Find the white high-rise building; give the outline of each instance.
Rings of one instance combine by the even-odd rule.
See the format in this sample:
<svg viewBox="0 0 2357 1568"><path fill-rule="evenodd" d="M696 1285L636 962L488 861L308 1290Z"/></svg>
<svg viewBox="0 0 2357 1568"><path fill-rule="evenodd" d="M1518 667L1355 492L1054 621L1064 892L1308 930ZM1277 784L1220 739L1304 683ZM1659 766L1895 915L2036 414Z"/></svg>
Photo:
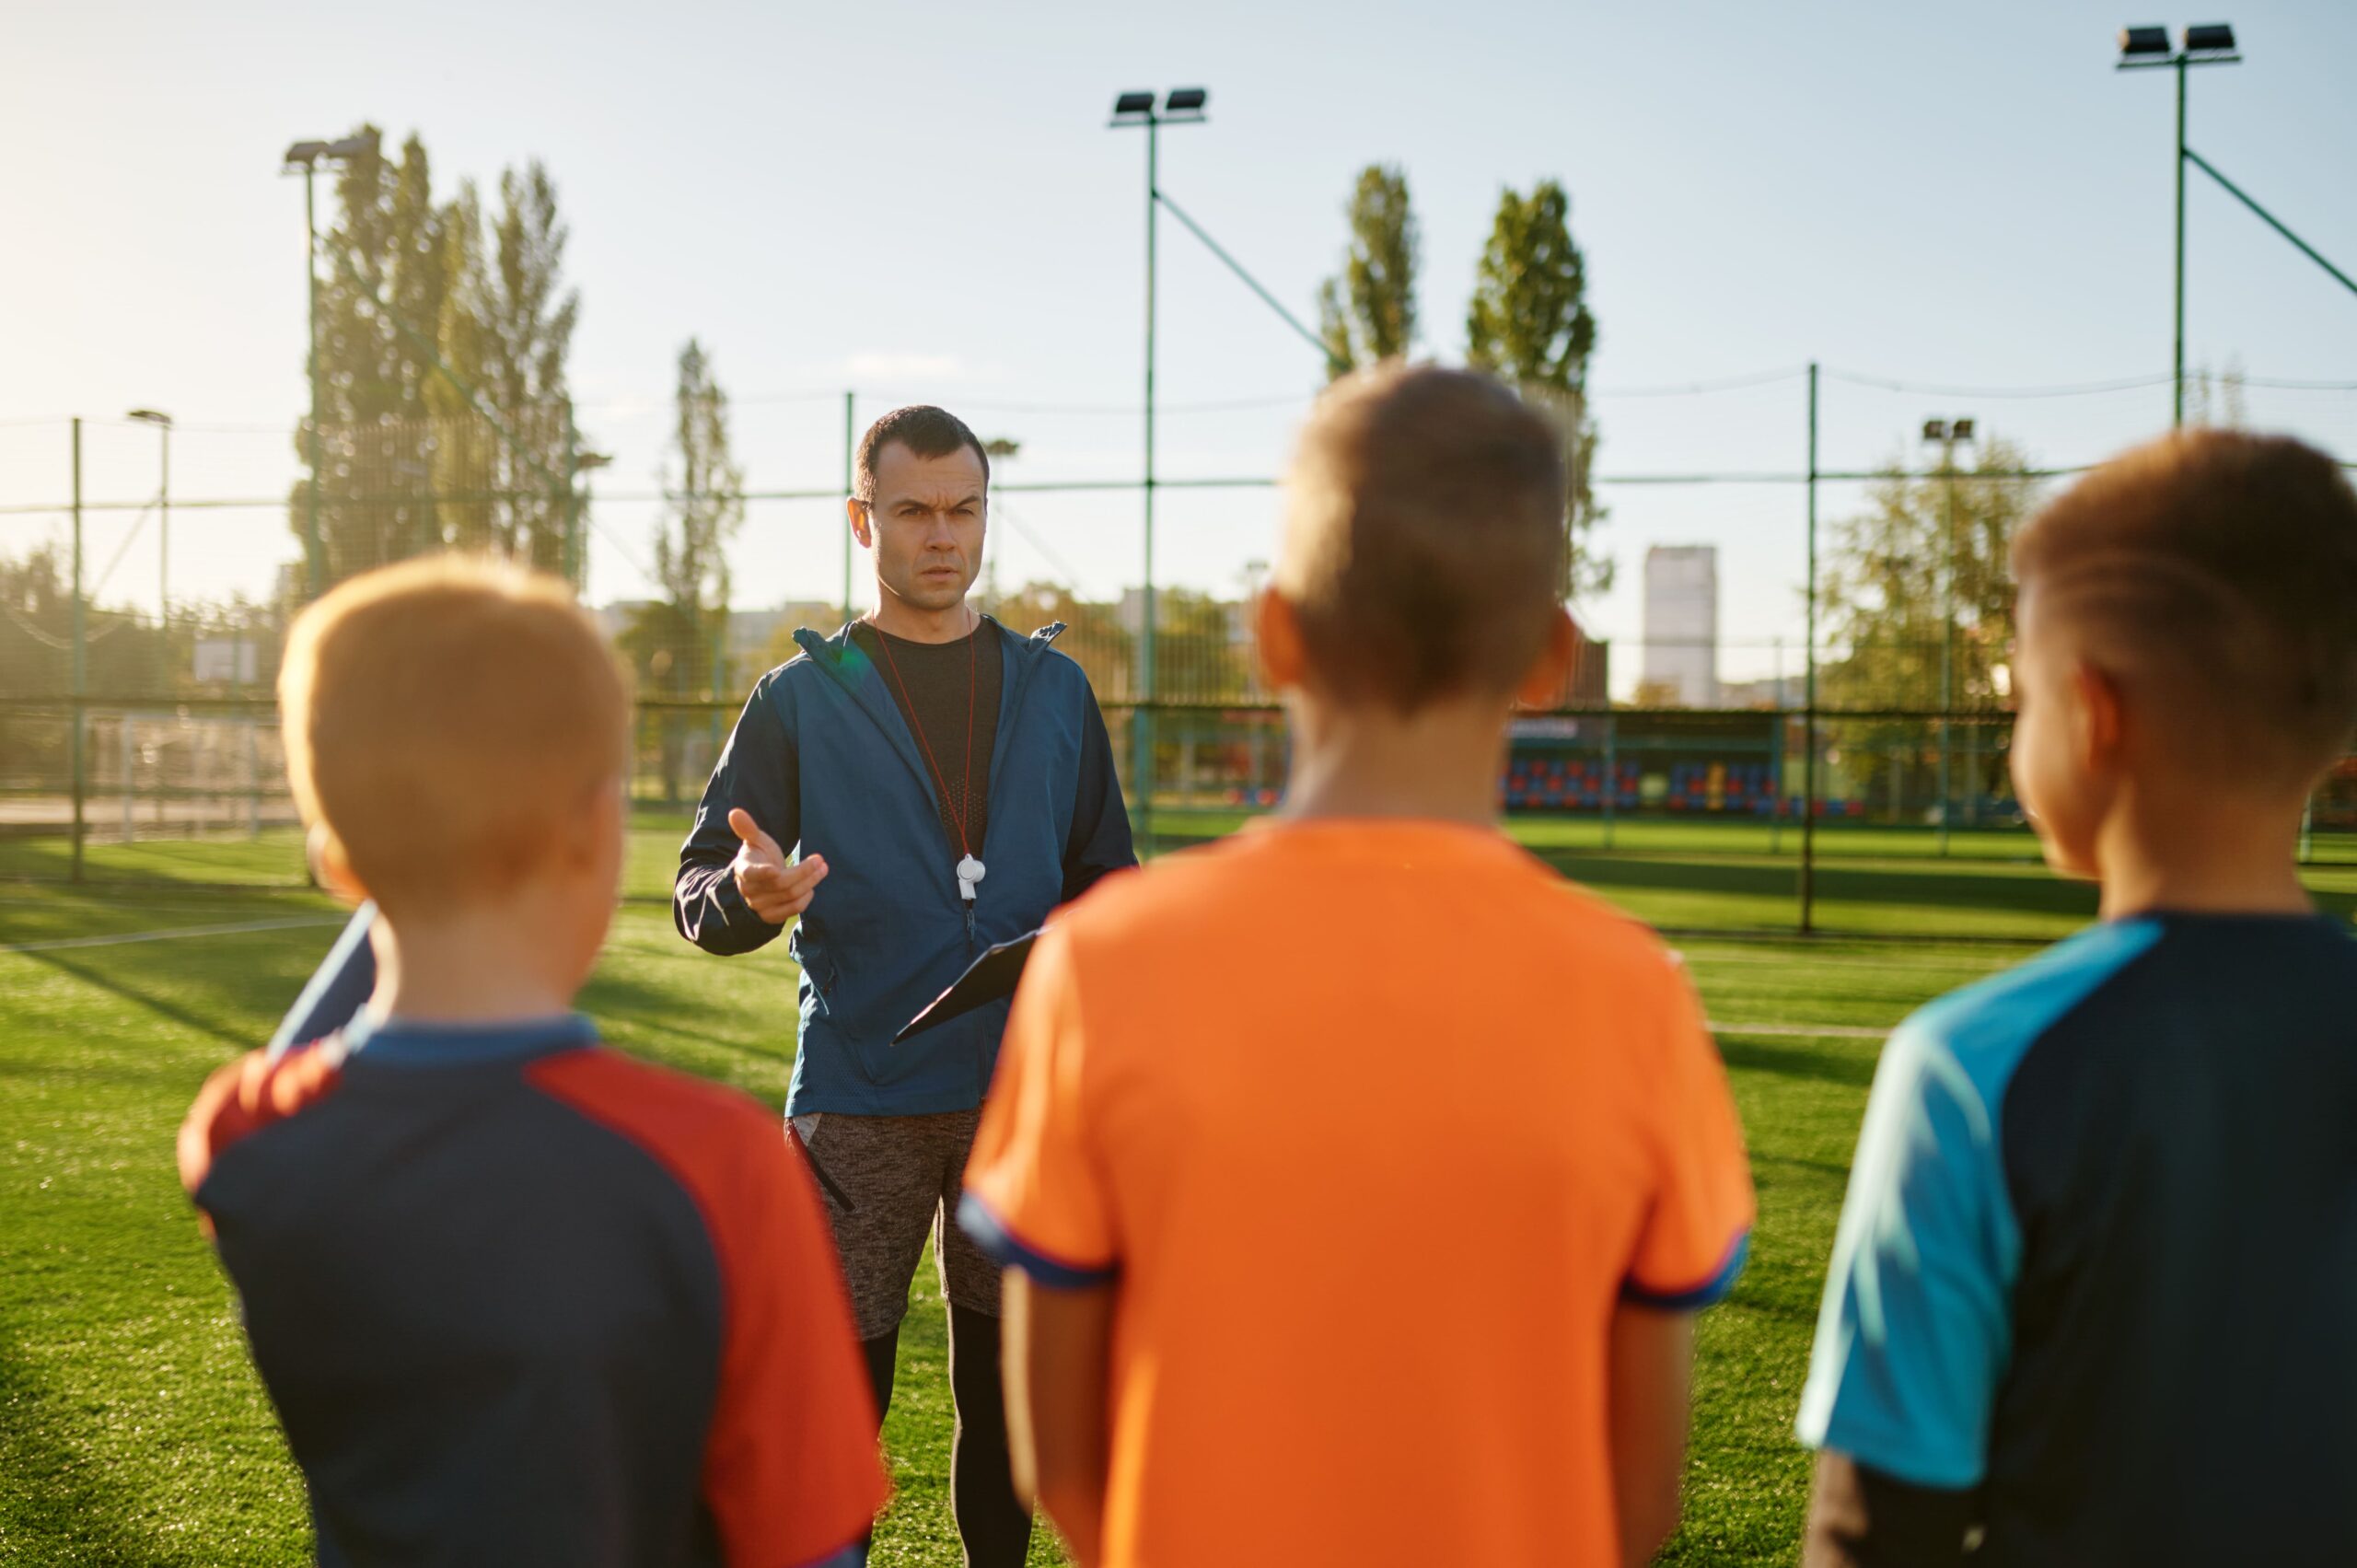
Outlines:
<svg viewBox="0 0 2357 1568"><path fill-rule="evenodd" d="M1647 551L1644 571L1644 624L1641 682L1650 699L1683 707L1713 708L1719 702L1716 670L1718 609L1715 546L1654 547Z"/></svg>

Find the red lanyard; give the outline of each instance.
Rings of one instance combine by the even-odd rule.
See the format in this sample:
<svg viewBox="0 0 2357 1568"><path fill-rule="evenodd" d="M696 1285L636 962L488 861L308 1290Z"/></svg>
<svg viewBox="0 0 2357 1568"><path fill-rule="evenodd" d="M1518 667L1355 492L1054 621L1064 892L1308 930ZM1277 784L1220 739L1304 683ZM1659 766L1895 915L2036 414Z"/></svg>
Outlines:
<svg viewBox="0 0 2357 1568"><path fill-rule="evenodd" d="M890 637L878 625L876 634L905 710L936 782L946 811L956 829L961 856L971 857L973 851L968 841L967 823L969 819L973 726L978 690L978 655L974 647L981 630L979 619L974 632L969 634L970 668L970 702L965 760L961 767L961 790L957 807L950 807L946 777L935 758L923 724L900 676L890 645Z"/></svg>

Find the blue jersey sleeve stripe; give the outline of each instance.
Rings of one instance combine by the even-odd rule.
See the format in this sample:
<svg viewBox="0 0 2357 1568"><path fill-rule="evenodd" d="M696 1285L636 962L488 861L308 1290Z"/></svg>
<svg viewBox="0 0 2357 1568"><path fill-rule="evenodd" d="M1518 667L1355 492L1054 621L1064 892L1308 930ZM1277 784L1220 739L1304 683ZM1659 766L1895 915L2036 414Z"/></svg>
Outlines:
<svg viewBox="0 0 2357 1568"><path fill-rule="evenodd" d="M1633 1304L1664 1310L1694 1311L1717 1304L1729 1295L1747 1260L1752 1233L1747 1228L1733 1238L1715 1271L1701 1283L1685 1288L1664 1290L1645 1284L1632 1276L1624 1281L1620 1292L1621 1298Z"/></svg>
<svg viewBox="0 0 2357 1568"><path fill-rule="evenodd" d="M1120 1276L1118 1265L1087 1265L1057 1259L1025 1243L1004 1225L996 1214L972 1191L963 1193L958 1209L959 1225L982 1250L1004 1266L1020 1269L1036 1283L1051 1288L1072 1290L1093 1288L1109 1283Z"/></svg>

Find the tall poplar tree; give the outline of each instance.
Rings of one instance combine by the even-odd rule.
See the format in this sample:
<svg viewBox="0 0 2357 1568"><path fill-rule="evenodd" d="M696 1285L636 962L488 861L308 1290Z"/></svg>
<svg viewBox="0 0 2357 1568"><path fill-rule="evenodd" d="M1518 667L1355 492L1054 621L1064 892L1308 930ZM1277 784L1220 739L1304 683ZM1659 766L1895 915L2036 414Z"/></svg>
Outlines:
<svg viewBox="0 0 2357 1568"><path fill-rule="evenodd" d="M1613 562L1594 552L1588 536L1605 514L1595 501L1590 478L1597 435L1586 401L1586 372L1597 335L1595 319L1585 300L1585 259L1569 228L1570 200L1559 182L1542 180L1527 196L1503 191L1492 231L1479 261L1467 319L1468 365L1513 381L1530 401L1545 405L1562 428L1569 477L1565 511L1567 551L1566 597L1609 588Z"/></svg>
<svg viewBox="0 0 2357 1568"><path fill-rule="evenodd" d="M1370 165L1360 172L1345 209L1351 233L1341 273L1322 285L1318 296L1319 331L1326 346L1329 380L1367 364L1407 354L1414 339L1417 322L1416 280L1421 261L1421 236L1403 170L1397 166Z"/></svg>

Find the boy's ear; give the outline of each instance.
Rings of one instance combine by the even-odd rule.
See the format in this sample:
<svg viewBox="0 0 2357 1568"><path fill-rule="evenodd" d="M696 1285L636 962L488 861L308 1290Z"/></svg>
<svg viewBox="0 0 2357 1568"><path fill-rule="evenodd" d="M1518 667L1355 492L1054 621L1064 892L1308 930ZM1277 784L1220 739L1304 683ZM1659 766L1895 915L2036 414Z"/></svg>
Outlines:
<svg viewBox="0 0 2357 1568"><path fill-rule="evenodd" d="M593 866L601 861L611 843L621 842L626 829L622 780L611 777L588 791L578 803L573 821L567 825L557 848L563 859L582 866Z"/></svg>
<svg viewBox="0 0 2357 1568"><path fill-rule="evenodd" d="M2099 779L2116 772L2125 743L2125 710L2119 685L2108 673L2083 659L2071 670L2074 741L2083 771Z"/></svg>
<svg viewBox="0 0 2357 1568"><path fill-rule="evenodd" d="M307 834L307 852L312 874L317 882L342 901L355 906L367 900L371 895L358 879L350 864L345 848L324 821L313 822Z"/></svg>
<svg viewBox="0 0 2357 1568"><path fill-rule="evenodd" d="M1263 685L1272 691L1284 691L1303 686L1306 672L1306 646L1295 608L1272 587L1262 589L1256 602L1254 613L1256 654Z"/></svg>
<svg viewBox="0 0 2357 1568"><path fill-rule="evenodd" d="M1583 646L1578 629L1569 613L1560 608L1554 613L1542 651L1515 692L1516 703L1528 707L1548 707L1555 704L1576 668Z"/></svg>

